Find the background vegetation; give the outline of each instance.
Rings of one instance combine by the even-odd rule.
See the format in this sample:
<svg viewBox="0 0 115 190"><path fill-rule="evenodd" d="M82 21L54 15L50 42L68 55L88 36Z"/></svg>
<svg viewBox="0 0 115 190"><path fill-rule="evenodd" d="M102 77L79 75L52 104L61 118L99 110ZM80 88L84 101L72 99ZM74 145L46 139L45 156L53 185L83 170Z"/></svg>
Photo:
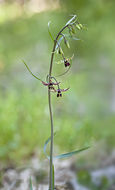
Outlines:
<svg viewBox="0 0 115 190"><path fill-rule="evenodd" d="M115 5L115 0L90 0L86 1L64 0L57 4L56 10L53 5L51 10L47 10L47 5L44 11L36 13L27 6L29 1L22 3L7 1L0 3L0 160L6 163L13 162L17 163L26 160L36 153L41 157L44 155L42 149L45 141L49 136L50 132L48 107L47 100L47 89L43 86L30 75L24 66L21 60L24 59L35 74L40 76L45 80L49 66L50 57L52 48L52 42L48 34L47 23L51 19L51 31L54 36L69 18L71 14L77 14L81 23L86 24L88 31L83 31L76 34L80 41L70 41L71 50L65 52L71 56L74 53L72 69L69 75L69 80L66 79L66 75L58 80L63 81L62 87L66 87L70 86L70 90L62 96L63 98L58 99L53 95L54 114L55 122L55 130L59 132L55 138L56 152L64 151L64 152L87 145L92 145L91 151L95 149L95 145L101 149L103 147L105 152L109 152L113 150L115 143L115 66L114 62L115 58L115 27L114 23L115 13L114 9ZM56 64L54 75L59 72L61 66Z"/></svg>

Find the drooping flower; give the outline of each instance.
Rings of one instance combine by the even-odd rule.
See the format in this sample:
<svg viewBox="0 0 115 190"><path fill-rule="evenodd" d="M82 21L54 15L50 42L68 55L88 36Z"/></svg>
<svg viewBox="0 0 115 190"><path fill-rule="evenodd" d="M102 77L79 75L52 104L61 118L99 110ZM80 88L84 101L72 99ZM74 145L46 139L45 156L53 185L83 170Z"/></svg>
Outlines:
<svg viewBox="0 0 115 190"><path fill-rule="evenodd" d="M67 92L65 91L69 90L69 88L63 89L59 89L61 88L55 89L56 88L52 89L51 88L51 92L57 92L57 97L62 97L62 92Z"/></svg>
<svg viewBox="0 0 115 190"><path fill-rule="evenodd" d="M70 65L70 64L67 58L66 60L65 58L64 63L65 67L71 66Z"/></svg>
<svg viewBox="0 0 115 190"><path fill-rule="evenodd" d="M61 89L55 90L59 93L57 93L57 97L62 97Z"/></svg>
<svg viewBox="0 0 115 190"><path fill-rule="evenodd" d="M48 83L47 83L43 81L42 80L42 84L46 86L50 86L48 87L55 85L59 85L61 83L59 82L55 83L51 81Z"/></svg>
<svg viewBox="0 0 115 190"><path fill-rule="evenodd" d="M70 89L68 88L64 89L58 89L56 90L57 94L57 97L62 97L62 92L64 92Z"/></svg>
<svg viewBox="0 0 115 190"><path fill-rule="evenodd" d="M54 91L52 92L56 92L56 88L55 90L54 86L58 86L59 89L59 86L60 82L55 82L55 83L50 80L50 82L47 82L47 83L43 81L42 80L42 84L45 86L48 86L49 90Z"/></svg>
<svg viewBox="0 0 115 190"><path fill-rule="evenodd" d="M71 66L70 61L73 59L74 55L74 54L69 58L64 58L64 63L65 67Z"/></svg>
<svg viewBox="0 0 115 190"><path fill-rule="evenodd" d="M49 90L52 92L57 92L57 97L62 97L62 92L64 92L70 89L68 88L64 89L60 89L60 85L59 87L60 82L52 82L52 80L50 80L49 84L47 81L47 83L43 81L42 82L43 85L48 86ZM57 86L57 90L55 87L53 86ZM53 77L52 76L52 78L53 78ZM56 81L57 81L57 80L56 79Z"/></svg>

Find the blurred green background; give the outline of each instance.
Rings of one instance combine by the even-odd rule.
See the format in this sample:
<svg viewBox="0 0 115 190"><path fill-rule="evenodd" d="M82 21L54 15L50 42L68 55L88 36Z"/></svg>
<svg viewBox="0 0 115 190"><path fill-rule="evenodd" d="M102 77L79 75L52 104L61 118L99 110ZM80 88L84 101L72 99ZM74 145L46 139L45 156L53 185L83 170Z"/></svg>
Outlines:
<svg viewBox="0 0 115 190"><path fill-rule="evenodd" d="M39 76L45 81L45 78L48 73L51 53L53 44L48 33L47 23L51 20L51 31L54 37L69 18L71 14L77 14L81 23L87 25L88 31L77 31L76 36L82 40L76 41L70 41L71 50L66 51L67 57L74 55L72 69L68 74L57 79L62 82L62 88L70 87L69 91L63 94L63 98L57 99L55 94L53 94L53 106L55 131L58 131L55 140L55 153L64 152L90 145L92 146L91 151L95 150L98 154L102 149L106 152L113 151L115 144L115 66L114 62L115 58L115 25L114 23L115 13L114 9L115 5L115 0L71 0L56 1L46 0L32 1L30 0L26 1L20 0L14 1L2 0L0 3L0 161L4 163L19 163L27 159L36 154L44 158L43 151L43 146L45 141L50 135L50 127L47 92L47 88L29 74L21 60L25 60L28 65L35 74ZM54 71L54 75L57 75L61 67L55 64ZM64 67L62 66L63 72Z"/></svg>

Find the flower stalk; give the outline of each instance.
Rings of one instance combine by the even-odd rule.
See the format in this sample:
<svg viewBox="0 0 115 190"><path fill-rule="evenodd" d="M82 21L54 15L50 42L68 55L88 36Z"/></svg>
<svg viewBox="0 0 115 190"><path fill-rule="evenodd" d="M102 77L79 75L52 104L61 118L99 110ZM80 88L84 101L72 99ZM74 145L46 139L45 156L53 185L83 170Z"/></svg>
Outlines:
<svg viewBox="0 0 115 190"><path fill-rule="evenodd" d="M54 189L53 184L54 184L53 179L53 144L54 138L53 140L54 135L54 131L53 120L53 116L51 102L51 92L48 87L48 95L49 111L50 115L51 129L51 137L50 152L50 169L49 184L49 190L54 190L53 187ZM59 36L63 33L62 32L69 26L67 25L63 27L57 35L55 41L54 39L54 44L51 56L51 59L49 71L49 81L50 83L50 78L52 74L53 64L54 57L56 46L58 42L58 40ZM59 94L62 94L58 92L57 96L57 98Z"/></svg>
<svg viewBox="0 0 115 190"><path fill-rule="evenodd" d="M53 190L55 189L54 178L54 169L53 158L62 158L69 157L80 152L85 150L90 147L81 148L83 149L73 151L68 153L59 155L55 157L53 157L53 152L54 146L53 148L54 142L54 129L53 118L52 105L52 101L51 92L53 92L57 93L57 97L62 97L62 92L69 90L69 88L63 89L60 88L60 82L58 82L56 78L53 76L52 75L54 60L54 56L57 49L58 49L58 53L62 55L63 60L60 62L64 63L65 68L69 67L67 68L65 72L58 75L59 76L65 75L69 70L71 68L71 64L70 61L73 57L73 56L70 58L65 57L65 56L60 44L63 39L67 48L70 48L68 40L65 38L69 35L67 35L63 33L67 27L68 30L69 28L69 34L71 38L76 39L73 35L76 33L74 28L75 26L78 30L83 29L83 26L76 20L77 16L75 15L73 15L73 16L66 24L58 33L54 41L51 33L49 29L49 27L50 21L48 24L48 29L50 36L53 41L53 49L51 54L51 58L49 70L49 73L46 78L46 82L39 78L32 72L24 61L23 62L28 70L32 76L38 80L45 86L47 86L48 90L48 98L49 110L51 129L51 136L46 142L44 146L44 152L46 156L46 147L49 141L50 141L50 156L47 156L47 159L48 157L50 163L49 182L49 190Z"/></svg>
<svg viewBox="0 0 115 190"><path fill-rule="evenodd" d="M50 115L51 129L51 136L50 153L50 169L49 184L50 182L49 186L49 190L54 190L53 183L54 185L53 178L53 151L54 131L53 120L53 116L51 102L51 92L49 88L48 89L48 95L49 111ZM61 29L57 35L55 41L54 39L54 44L51 56L51 58L49 72L49 81L48 81L50 84L50 80L52 75L53 64L54 56L56 50L56 46L57 44L59 48L59 52L61 53L60 49L61 49L60 45L58 43L58 38L61 36L63 36L65 44L69 47L68 42L66 39L64 33L63 35L63 31L67 28L69 28L69 30L71 30L70 27L71 26L73 31L73 27L71 22L76 19L76 14L75 16L74 14L73 19L72 19ZM63 52L62 55L63 59L64 57L64 63L65 67L71 66L70 65L69 60L65 59ZM62 95L61 91L65 91L69 89L70 88L63 90L62 90L58 88L57 92L57 97L62 97ZM76 21L73 23L74 24ZM73 33L75 33L74 31ZM51 33L50 34L51 36Z"/></svg>

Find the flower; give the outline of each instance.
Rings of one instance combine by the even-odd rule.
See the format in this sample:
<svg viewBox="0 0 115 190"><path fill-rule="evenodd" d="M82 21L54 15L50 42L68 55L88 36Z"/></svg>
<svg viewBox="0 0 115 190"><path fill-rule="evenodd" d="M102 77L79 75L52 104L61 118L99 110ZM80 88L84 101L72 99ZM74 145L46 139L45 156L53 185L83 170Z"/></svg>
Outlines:
<svg viewBox="0 0 115 190"><path fill-rule="evenodd" d="M50 81L51 82L47 83L43 81L42 82L43 85L48 86L49 90L52 92L57 92L57 97L62 97L62 92L64 92L70 89L68 88L64 89L60 89L59 85L60 83L61 82L57 82L55 83L50 80ZM57 90L56 88L55 90L54 86L58 86Z"/></svg>
<svg viewBox="0 0 115 190"><path fill-rule="evenodd" d="M43 85L51 87L51 86L55 85L59 85L61 83L59 82L55 83L51 81L48 83L47 83L43 81L42 82Z"/></svg>
<svg viewBox="0 0 115 190"><path fill-rule="evenodd" d="M57 97L62 97L62 92L64 92L68 90L69 90L69 88L63 89L58 88L57 90L55 89L54 88L52 92L57 92Z"/></svg>
<svg viewBox="0 0 115 190"><path fill-rule="evenodd" d="M65 58L64 56L64 63L65 67L71 66L70 61L73 59L74 55L73 53L72 57L68 58Z"/></svg>
<svg viewBox="0 0 115 190"><path fill-rule="evenodd" d="M43 81L42 80L42 84L45 86L48 86L49 90L53 90L51 91L56 92L56 88L55 90L54 86L58 86L59 87L60 82L57 82L55 83L50 80L50 81L51 82L47 83Z"/></svg>
<svg viewBox="0 0 115 190"><path fill-rule="evenodd" d="M66 58L64 61L65 68L66 67L70 66L70 64L68 60Z"/></svg>
<svg viewBox="0 0 115 190"><path fill-rule="evenodd" d="M57 97L62 97L61 89L58 89L57 91L58 93L57 92Z"/></svg>

